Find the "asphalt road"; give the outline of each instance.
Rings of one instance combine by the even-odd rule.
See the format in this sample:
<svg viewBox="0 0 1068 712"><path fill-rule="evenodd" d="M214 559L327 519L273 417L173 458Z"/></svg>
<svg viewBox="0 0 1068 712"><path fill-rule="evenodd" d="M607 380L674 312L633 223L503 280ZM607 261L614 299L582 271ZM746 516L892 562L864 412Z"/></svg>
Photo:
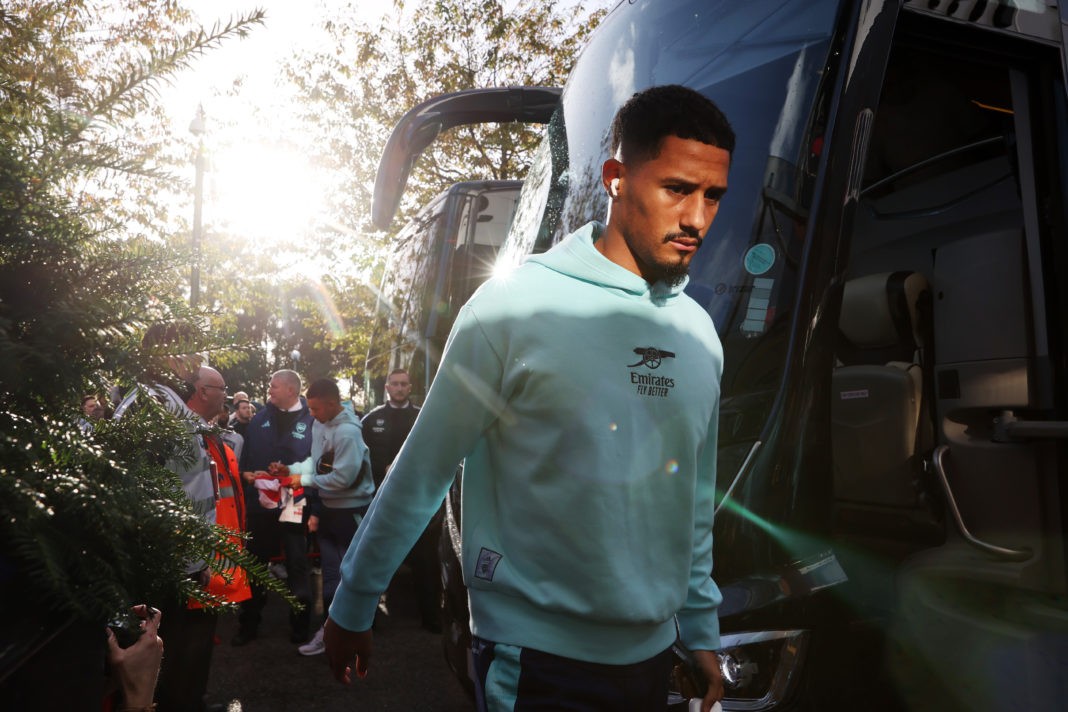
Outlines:
<svg viewBox="0 0 1068 712"><path fill-rule="evenodd" d="M361 711L418 710L422 712L471 712L475 707L446 665L441 649L441 637L422 629L415 606L409 571L403 566L392 584L389 601L390 617L380 616L376 624L374 657L368 677L347 687L335 681L329 672L324 655L309 657L300 656L288 638L287 606L274 594L269 597L258 639L238 649L229 644L237 630L236 616L226 615L219 622L207 699L208 703L226 703L230 712L343 711Z"/></svg>

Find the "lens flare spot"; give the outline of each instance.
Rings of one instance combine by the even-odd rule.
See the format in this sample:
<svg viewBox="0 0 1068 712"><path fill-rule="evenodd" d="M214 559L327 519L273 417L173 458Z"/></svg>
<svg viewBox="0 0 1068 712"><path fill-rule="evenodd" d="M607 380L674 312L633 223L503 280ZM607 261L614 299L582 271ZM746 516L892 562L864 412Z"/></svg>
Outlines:
<svg viewBox="0 0 1068 712"><path fill-rule="evenodd" d="M310 290L318 306L328 330L333 338L338 339L345 335L345 326L340 313L330 293L322 282L317 280L309 280Z"/></svg>
<svg viewBox="0 0 1068 712"><path fill-rule="evenodd" d="M616 432L618 429L618 424L613 422L609 424L608 428L610 432Z"/></svg>
<svg viewBox="0 0 1068 712"><path fill-rule="evenodd" d="M671 475L679 473L679 465L678 461L674 459L669 459L665 465L665 470L666 474Z"/></svg>

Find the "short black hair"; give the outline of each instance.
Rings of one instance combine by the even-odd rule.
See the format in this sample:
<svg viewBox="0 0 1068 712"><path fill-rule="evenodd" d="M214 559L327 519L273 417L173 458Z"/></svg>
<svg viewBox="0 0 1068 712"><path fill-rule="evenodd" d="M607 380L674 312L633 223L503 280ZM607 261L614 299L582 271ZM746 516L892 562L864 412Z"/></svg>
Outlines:
<svg viewBox="0 0 1068 712"><path fill-rule="evenodd" d="M611 126L611 148L613 157L619 154L621 161L638 163L655 158L659 153L662 141L666 136L675 136L684 139L692 139L734 153L735 135L725 115L714 102L695 90L678 85L663 85L649 88L633 95L616 113Z"/></svg>
<svg viewBox="0 0 1068 712"><path fill-rule="evenodd" d="M311 383L306 392L306 398L323 398L340 402L340 392L335 380L326 378L322 378Z"/></svg>

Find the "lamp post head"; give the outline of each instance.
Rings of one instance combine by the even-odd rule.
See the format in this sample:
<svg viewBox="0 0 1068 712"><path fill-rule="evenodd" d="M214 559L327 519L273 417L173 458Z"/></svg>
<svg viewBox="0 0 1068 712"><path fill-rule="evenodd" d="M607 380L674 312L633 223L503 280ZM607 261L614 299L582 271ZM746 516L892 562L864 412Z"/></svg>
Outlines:
<svg viewBox="0 0 1068 712"><path fill-rule="evenodd" d="M196 136L200 136L206 132L206 115L202 104L200 104L194 117L189 126L189 131Z"/></svg>

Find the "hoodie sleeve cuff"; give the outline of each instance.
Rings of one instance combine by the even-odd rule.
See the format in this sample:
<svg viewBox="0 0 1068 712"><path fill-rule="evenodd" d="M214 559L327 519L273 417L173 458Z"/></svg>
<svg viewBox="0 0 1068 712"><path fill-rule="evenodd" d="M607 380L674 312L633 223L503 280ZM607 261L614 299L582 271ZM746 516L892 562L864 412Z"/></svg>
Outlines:
<svg viewBox="0 0 1068 712"><path fill-rule="evenodd" d="M707 610L681 611L677 614L677 621L681 640L690 650L717 650L720 646L719 620L715 610Z"/></svg>
<svg viewBox="0 0 1068 712"><path fill-rule="evenodd" d="M302 476L302 479L309 474L314 474L313 468L311 466L311 458L309 457L304 460L288 465L289 472L292 474L298 474Z"/></svg>
<svg viewBox="0 0 1068 712"><path fill-rule="evenodd" d="M343 585L339 585L335 593L333 601L329 609L329 617L343 628L350 631L359 632L369 630L372 626L379 599L379 595L354 592Z"/></svg>

